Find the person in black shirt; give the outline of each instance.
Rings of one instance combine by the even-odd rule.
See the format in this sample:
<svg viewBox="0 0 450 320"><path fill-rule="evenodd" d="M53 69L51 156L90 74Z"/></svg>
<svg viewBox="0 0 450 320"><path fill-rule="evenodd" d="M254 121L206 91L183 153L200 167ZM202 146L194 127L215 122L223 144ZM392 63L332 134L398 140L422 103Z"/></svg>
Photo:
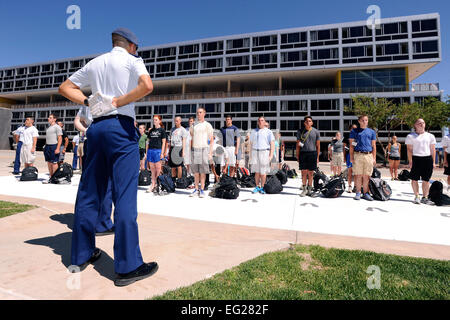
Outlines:
<svg viewBox="0 0 450 320"><path fill-rule="evenodd" d="M163 126L162 121L162 117L159 115L155 115L153 118L153 122L154 126L148 131L146 149L147 155L147 159L152 175L152 183L150 187L146 192L154 192L158 188L155 188L156 184L157 178L160 174L161 170L161 161L164 157L164 153L166 145L167 138L167 134Z"/></svg>
<svg viewBox="0 0 450 320"><path fill-rule="evenodd" d="M353 172L353 168L352 170L353 165L350 159L350 151L349 153L350 148L349 137L352 130L357 128L357 124L350 124L348 132L344 132L344 139L343 139L346 156L346 161L348 176L348 188L347 192L351 193L352 191L354 192L357 190L352 190L351 184L352 186Z"/></svg>

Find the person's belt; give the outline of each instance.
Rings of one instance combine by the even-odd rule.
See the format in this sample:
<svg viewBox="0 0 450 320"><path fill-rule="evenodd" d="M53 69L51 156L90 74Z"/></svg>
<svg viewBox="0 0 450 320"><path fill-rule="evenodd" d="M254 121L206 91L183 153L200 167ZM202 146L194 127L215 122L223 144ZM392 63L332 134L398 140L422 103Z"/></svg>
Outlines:
<svg viewBox="0 0 450 320"><path fill-rule="evenodd" d="M366 151L368 152L364 151L355 151L353 152L364 154L370 154L373 152L371 151Z"/></svg>
<svg viewBox="0 0 450 320"><path fill-rule="evenodd" d="M252 150L259 151L268 151L271 149L254 149Z"/></svg>
<svg viewBox="0 0 450 320"><path fill-rule="evenodd" d="M119 119L129 120L134 121L134 119L132 117L120 114L116 114L114 115L104 116L93 119L93 123L95 123L108 119L116 118Z"/></svg>

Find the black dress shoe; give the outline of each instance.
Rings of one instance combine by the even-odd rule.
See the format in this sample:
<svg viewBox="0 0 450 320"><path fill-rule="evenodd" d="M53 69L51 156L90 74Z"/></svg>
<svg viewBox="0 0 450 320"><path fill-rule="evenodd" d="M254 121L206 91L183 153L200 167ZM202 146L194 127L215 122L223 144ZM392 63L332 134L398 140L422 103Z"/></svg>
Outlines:
<svg viewBox="0 0 450 320"><path fill-rule="evenodd" d="M93 253L90 259L88 260L84 263L78 266L80 272L84 270L88 265L93 263L99 259L101 255L101 251L99 248L95 248Z"/></svg>
<svg viewBox="0 0 450 320"><path fill-rule="evenodd" d="M101 236L110 235L115 233L114 227L111 228L111 229L101 232L96 232L96 236Z"/></svg>
<svg viewBox="0 0 450 320"><path fill-rule="evenodd" d="M123 274L118 274L116 280L115 278L114 284L117 286L126 286L139 280L141 280L151 276L152 275L158 270L158 264L155 262L151 262L149 263L145 263L143 264L135 270L129 273Z"/></svg>

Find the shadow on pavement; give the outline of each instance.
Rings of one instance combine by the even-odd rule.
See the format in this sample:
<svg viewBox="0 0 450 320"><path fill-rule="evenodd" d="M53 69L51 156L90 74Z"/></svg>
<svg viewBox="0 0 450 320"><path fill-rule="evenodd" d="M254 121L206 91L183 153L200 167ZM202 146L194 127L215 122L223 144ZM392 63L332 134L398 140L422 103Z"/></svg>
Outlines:
<svg viewBox="0 0 450 320"><path fill-rule="evenodd" d="M42 238L31 239L24 242L28 244L46 246L53 250L53 253L60 256L62 264L63 264L67 270L71 264L71 248L72 232L67 232L56 235ZM114 261L103 249L100 259L93 264L95 270L102 276L112 281L115 279L116 275L114 271ZM56 214L49 217L53 220L66 225L69 229L73 229L73 213L68 213L64 214Z"/></svg>

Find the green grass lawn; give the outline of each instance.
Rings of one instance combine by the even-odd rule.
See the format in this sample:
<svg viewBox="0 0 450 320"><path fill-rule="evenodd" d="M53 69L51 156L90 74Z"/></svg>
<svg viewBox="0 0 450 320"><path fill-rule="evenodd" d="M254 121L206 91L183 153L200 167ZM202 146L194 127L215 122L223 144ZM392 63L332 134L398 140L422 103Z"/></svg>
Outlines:
<svg viewBox="0 0 450 320"><path fill-rule="evenodd" d="M397 256L393 255L381 254L365 251L329 249L317 246L308 246L296 245L287 250L279 251L265 254L206 280L198 282L190 286L167 292L153 299L212 299L247 300L260 299L264 300L341 299L347 300L364 299L450 299L450 261L445 261ZM368 268L373 265L378 266L380 271L380 289L368 289L368 278L376 276L373 271L368 273ZM372 279L369 284L377 284Z"/></svg>
<svg viewBox="0 0 450 320"><path fill-rule="evenodd" d="M29 210L33 208L35 208L35 206L30 205L26 205L9 202L4 201L0 201L0 218L1 218Z"/></svg>

